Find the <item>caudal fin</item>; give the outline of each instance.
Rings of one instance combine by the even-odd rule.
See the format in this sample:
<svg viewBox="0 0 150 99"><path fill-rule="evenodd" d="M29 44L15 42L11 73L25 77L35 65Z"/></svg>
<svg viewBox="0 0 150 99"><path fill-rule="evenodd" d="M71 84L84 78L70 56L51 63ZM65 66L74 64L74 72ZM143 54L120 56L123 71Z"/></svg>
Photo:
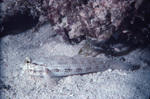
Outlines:
<svg viewBox="0 0 150 99"><path fill-rule="evenodd" d="M118 61L113 61L111 65L110 63L110 69L115 69L124 70L128 70L132 71L140 69L140 65L136 65L128 63L126 63Z"/></svg>

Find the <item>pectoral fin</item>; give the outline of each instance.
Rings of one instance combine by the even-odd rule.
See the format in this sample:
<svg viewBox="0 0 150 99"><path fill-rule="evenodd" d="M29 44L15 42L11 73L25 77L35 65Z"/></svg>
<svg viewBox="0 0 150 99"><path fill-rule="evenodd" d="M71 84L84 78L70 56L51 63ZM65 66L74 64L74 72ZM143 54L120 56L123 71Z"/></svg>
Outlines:
<svg viewBox="0 0 150 99"><path fill-rule="evenodd" d="M51 77L52 73L49 69L45 68L44 78L47 85L50 86L55 86L56 85L56 81Z"/></svg>

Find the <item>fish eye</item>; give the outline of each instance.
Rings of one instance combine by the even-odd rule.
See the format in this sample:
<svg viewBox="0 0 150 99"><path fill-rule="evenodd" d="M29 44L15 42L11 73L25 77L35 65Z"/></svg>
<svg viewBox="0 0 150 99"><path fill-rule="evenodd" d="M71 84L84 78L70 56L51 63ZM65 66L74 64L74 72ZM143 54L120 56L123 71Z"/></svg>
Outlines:
<svg viewBox="0 0 150 99"><path fill-rule="evenodd" d="M31 63L31 58L27 57L26 56L25 63Z"/></svg>

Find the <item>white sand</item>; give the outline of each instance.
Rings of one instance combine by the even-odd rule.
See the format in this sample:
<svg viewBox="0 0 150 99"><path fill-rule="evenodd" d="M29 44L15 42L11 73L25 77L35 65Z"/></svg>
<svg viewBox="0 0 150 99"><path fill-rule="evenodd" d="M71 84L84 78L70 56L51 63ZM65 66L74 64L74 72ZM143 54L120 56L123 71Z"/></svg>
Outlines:
<svg viewBox="0 0 150 99"><path fill-rule="evenodd" d="M78 51L84 45L84 41L77 45L70 45L66 43L62 40L60 36L55 37L51 37L55 32L51 30L50 25L46 25L41 27L39 31L35 33L31 33L31 30L17 35L9 35L4 37L0 39L0 62L1 70L0 91L1 95L0 99L148 99L150 96L150 66L143 61L146 60L150 60L150 51L149 53L150 48L144 49L138 49L123 57L128 61L126 62L136 63L140 64L142 68L143 67L148 66L144 69L140 69L136 71L125 71L117 70L111 71L113 70L108 70L104 72L93 73L84 75L77 75L73 76L65 77L59 80L57 85L52 87L45 83L48 83L43 78L37 77L33 77L22 74L23 70L22 68L24 65L24 61L26 57L31 57L32 59L36 59L40 57L47 57L55 55L61 55L72 56L77 55ZM100 54L99 57L107 58L104 54Z"/></svg>

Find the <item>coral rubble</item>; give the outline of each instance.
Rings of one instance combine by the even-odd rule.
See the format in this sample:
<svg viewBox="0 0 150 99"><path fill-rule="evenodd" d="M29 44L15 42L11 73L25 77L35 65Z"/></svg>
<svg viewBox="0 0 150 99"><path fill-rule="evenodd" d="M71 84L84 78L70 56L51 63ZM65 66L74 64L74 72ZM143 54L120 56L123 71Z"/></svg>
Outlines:
<svg viewBox="0 0 150 99"><path fill-rule="evenodd" d="M70 39L77 38L81 36L86 36L92 39L93 40L100 41L104 41L108 39L118 28L123 20L129 13L126 11L134 8L131 7L132 2L133 4L135 0L44 0L44 2L42 8L47 12L47 16L54 29L57 33L65 35L67 33Z"/></svg>

